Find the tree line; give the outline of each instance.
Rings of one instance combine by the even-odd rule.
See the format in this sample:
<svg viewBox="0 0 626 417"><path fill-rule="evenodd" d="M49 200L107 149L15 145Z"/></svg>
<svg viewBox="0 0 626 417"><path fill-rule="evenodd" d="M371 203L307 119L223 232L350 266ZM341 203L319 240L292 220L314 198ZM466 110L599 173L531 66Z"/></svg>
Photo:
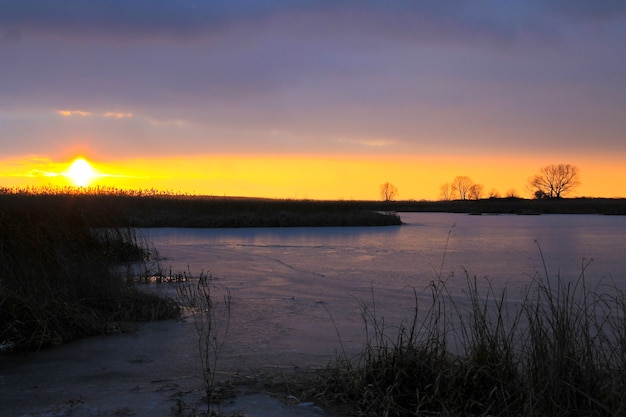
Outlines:
<svg viewBox="0 0 626 417"><path fill-rule="evenodd" d="M569 164L553 164L542 167L534 176L528 178L527 189L535 199L555 199L562 198L580 185L580 175L579 170L576 166ZM486 197L491 198L501 198L500 194L494 188L486 194L484 185L476 183L468 176L457 176L450 182L445 183L440 186L439 198L446 201L455 200L478 200ZM389 182L382 183L379 189L381 201L393 201L398 195L398 188ZM516 189L510 189L505 193L505 197L518 197Z"/></svg>

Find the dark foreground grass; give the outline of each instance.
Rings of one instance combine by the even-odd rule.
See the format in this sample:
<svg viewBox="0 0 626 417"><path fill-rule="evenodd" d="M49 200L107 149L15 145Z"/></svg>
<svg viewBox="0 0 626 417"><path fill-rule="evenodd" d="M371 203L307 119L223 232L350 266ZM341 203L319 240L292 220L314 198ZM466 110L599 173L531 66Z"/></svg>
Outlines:
<svg viewBox="0 0 626 417"><path fill-rule="evenodd" d="M138 242L131 228L125 227L98 228L82 212L62 207L39 205L18 207L0 207L0 344L2 352L32 350L55 345L83 337L123 330L125 322L161 319L176 316L179 308L175 303L138 290L132 279L119 265L131 262L142 262L149 253ZM102 220L109 222L104 212L98 212Z"/></svg>
<svg viewBox="0 0 626 417"><path fill-rule="evenodd" d="M496 294L491 287L479 289L475 279L468 279L467 299L453 297L442 280L431 283L432 301L426 306L419 305L418 300L412 321L395 328L386 327L373 309L363 304L363 316L368 337L364 351L357 358L337 357L315 384L314 397L332 404L353 404L356 414L367 416L626 416L626 296L612 286L605 291L588 287L583 274L576 282L569 283L559 277L545 277L534 281L520 305L509 307L506 290Z"/></svg>

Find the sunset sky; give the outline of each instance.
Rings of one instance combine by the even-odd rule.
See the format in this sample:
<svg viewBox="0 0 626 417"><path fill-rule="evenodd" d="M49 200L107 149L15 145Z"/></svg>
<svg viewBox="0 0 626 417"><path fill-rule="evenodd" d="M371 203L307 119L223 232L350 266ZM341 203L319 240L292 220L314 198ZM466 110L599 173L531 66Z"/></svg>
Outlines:
<svg viewBox="0 0 626 417"><path fill-rule="evenodd" d="M503 195L512 190L527 198L526 181L544 165L567 162L580 168L581 185L573 196L626 197L626 3L622 0L495 0L473 1L451 0L236 1L148 0L1 0L0 9L0 187L71 184L67 169L76 157L86 158L95 169L91 185L159 189L193 194L325 199L379 199L379 185L388 181L398 187L400 199L438 199L440 186L461 174Z"/></svg>

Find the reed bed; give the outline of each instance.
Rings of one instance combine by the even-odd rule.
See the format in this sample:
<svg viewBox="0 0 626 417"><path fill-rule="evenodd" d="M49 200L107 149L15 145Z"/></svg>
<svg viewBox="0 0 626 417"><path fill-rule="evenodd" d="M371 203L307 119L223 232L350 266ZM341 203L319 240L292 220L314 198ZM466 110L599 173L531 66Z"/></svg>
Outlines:
<svg viewBox="0 0 626 417"><path fill-rule="evenodd" d="M104 223L113 222L104 211L86 214L70 206L25 205L18 207L3 206L0 210L0 346L3 353L27 350L35 350L91 335L123 331L131 321L160 319L177 316L179 308L174 302L138 290L131 275L123 273L132 269L119 267L124 263L143 262L150 253L138 241L132 229L126 226L100 228L93 220L98 213Z"/></svg>
<svg viewBox="0 0 626 417"><path fill-rule="evenodd" d="M34 208L43 206L68 212L74 212L87 219L91 224L103 227L125 225L135 227L185 227L198 228L281 227L354 226L379 226L402 225L400 217L394 213L386 212L380 207L365 205L361 202L343 201L283 200L254 198L221 197L162 194L146 191L98 190L91 192L85 189L74 193L69 189L40 190L36 193L3 192L0 188L0 207Z"/></svg>
<svg viewBox="0 0 626 417"><path fill-rule="evenodd" d="M340 354L323 373L312 392L313 397L328 404L352 404L354 414L365 416L626 416L626 296L613 285L589 287L583 273L573 282L560 277L538 276L527 289L521 301L509 303L507 291L496 292L490 285L484 285L468 275L465 296L450 293L445 280L438 279L430 283L430 301L423 306L416 293L416 306L411 321L393 327L385 325L384 320L375 314L374 301L361 304L367 338L362 353L353 359Z"/></svg>

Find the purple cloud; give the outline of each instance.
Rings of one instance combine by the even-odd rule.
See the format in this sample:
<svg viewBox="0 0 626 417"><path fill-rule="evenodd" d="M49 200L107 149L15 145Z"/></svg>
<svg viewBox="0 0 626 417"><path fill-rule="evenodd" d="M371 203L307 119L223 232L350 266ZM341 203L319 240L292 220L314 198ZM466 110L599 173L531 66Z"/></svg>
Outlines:
<svg viewBox="0 0 626 417"><path fill-rule="evenodd" d="M594 145L621 150L626 91L626 57L622 50L626 29L626 3L569 1L386 1L378 0L318 1L199 1L149 0L63 1L9 0L1 3L0 22L0 136L18 140L12 147L32 146L36 139L55 146L69 136L109 150L133 149L161 153L192 149L203 152L240 150L326 152L412 152L431 143L445 144L449 148L521 149L540 144L557 149L567 143L590 147L588 137L600 131ZM76 110L97 115L134 115L130 117L78 117L49 119L59 110Z"/></svg>

